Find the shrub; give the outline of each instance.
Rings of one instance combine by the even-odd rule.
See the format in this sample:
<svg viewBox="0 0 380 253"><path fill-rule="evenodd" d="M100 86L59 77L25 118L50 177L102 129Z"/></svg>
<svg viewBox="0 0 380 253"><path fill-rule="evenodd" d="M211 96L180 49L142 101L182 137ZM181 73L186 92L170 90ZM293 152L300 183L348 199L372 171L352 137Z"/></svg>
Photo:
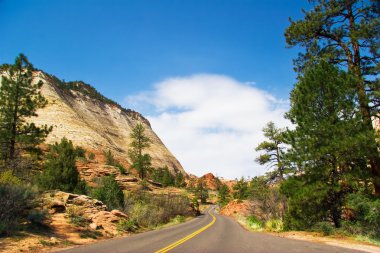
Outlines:
<svg viewBox="0 0 380 253"><path fill-rule="evenodd" d="M119 164L118 163L116 167L119 169L119 170L121 174L127 174L127 171L123 165Z"/></svg>
<svg viewBox="0 0 380 253"><path fill-rule="evenodd" d="M84 148L78 146L78 147L75 148L76 154L77 157L80 158L86 158L85 153L86 153L85 149L82 149Z"/></svg>
<svg viewBox="0 0 380 253"><path fill-rule="evenodd" d="M11 170L6 170L8 171L1 172L0 175L0 184L18 185L21 185L22 181L17 177L14 175L13 174Z"/></svg>
<svg viewBox="0 0 380 253"><path fill-rule="evenodd" d="M122 191L116 181L114 176L106 176L108 177L103 177L101 180L101 185L99 188L95 188L92 193L92 197L102 201L103 203L107 205L108 209L112 210L113 209L120 209L123 207L124 203L124 195Z"/></svg>
<svg viewBox="0 0 380 253"><path fill-rule="evenodd" d="M369 236L369 237L379 239L380 237L380 198L376 198L365 194L360 192L352 194L347 197L347 207L352 211L354 215L354 219L351 223L355 224L356 229L361 230L361 234Z"/></svg>
<svg viewBox="0 0 380 253"><path fill-rule="evenodd" d="M94 160L95 159L95 155L92 151L90 154L89 152L88 159L90 160Z"/></svg>
<svg viewBox="0 0 380 253"><path fill-rule="evenodd" d="M314 231L321 232L324 236L328 236L333 234L334 232L334 228L330 222L319 222L315 224L312 229Z"/></svg>
<svg viewBox="0 0 380 253"><path fill-rule="evenodd" d="M114 166L118 163L117 162L114 157L111 151L109 149L106 153L105 151L104 154L106 161L106 165Z"/></svg>
<svg viewBox="0 0 380 253"><path fill-rule="evenodd" d="M66 212L70 220L70 224L71 223L76 226L81 227L86 227L89 223L89 221L85 218L83 216L85 212L84 208L78 206L72 205L67 208Z"/></svg>
<svg viewBox="0 0 380 253"><path fill-rule="evenodd" d="M132 219L130 219L126 220L124 219L120 221L119 222L117 226L117 227L119 231L124 231L133 232L137 230L138 228L136 221Z"/></svg>
<svg viewBox="0 0 380 253"><path fill-rule="evenodd" d="M27 218L32 224L41 225L43 225L43 222L47 219L48 215L48 212L45 210L31 210L28 215Z"/></svg>
<svg viewBox="0 0 380 253"><path fill-rule="evenodd" d="M277 219L272 219L265 222L265 228L267 231L274 232L278 232L283 231L284 227L283 222L281 220Z"/></svg>
<svg viewBox="0 0 380 253"><path fill-rule="evenodd" d="M16 185L4 183L0 183L0 234L10 234L18 228L19 223L27 218L30 211L35 205L35 194L33 190L28 186L22 185Z"/></svg>
<svg viewBox="0 0 380 253"><path fill-rule="evenodd" d="M125 203L125 207L124 212L128 214L130 218L136 222L139 226L146 227L154 227L160 224L163 224L168 222L174 218L180 216L189 216L194 214L190 207L190 202L186 196L169 194L154 195L141 191L134 194L130 194L126 196Z"/></svg>
<svg viewBox="0 0 380 253"><path fill-rule="evenodd" d="M259 220L256 216L252 215L251 215L249 216L248 216L246 220L247 220L247 225L254 230L259 231L261 231L263 228L263 222Z"/></svg>

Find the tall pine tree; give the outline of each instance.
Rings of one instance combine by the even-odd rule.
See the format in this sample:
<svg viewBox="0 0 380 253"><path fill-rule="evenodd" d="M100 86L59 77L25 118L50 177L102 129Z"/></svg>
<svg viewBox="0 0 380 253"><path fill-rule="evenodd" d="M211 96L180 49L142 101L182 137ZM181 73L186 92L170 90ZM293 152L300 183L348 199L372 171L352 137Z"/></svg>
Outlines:
<svg viewBox="0 0 380 253"><path fill-rule="evenodd" d="M303 11L305 15L304 19L296 21L290 20L291 24L287 29L285 33L286 39L289 46L301 46L305 48L305 52L300 54L297 60L295 60L296 70L301 72L305 69L324 59L333 64L346 69L353 77L350 82L350 86L355 90L362 119L362 125L361 129L367 133L372 131L371 135L365 134L369 139L367 142L370 148L367 154L374 182L376 195L380 195L380 161L379 144L376 140L376 134L372 124L372 117L379 117L380 107L379 99L380 89L380 83L378 78L380 53L379 51L380 41L380 17L379 19L380 8L377 0L364 1L358 0L308 0L314 7L309 11Z"/></svg>
<svg viewBox="0 0 380 253"><path fill-rule="evenodd" d="M46 125L37 127L34 123L27 122L26 119L37 116L36 112L38 108L43 108L47 103L46 99L41 95L40 89L42 85L41 81L37 83L33 82L33 66L22 53L16 59L13 65L6 64L1 66L0 105L0 140L1 144L0 155L0 167L9 167L13 169L17 168L18 164L17 158L24 152L34 152L38 150L37 145L43 142L45 138L52 129Z"/></svg>
<svg viewBox="0 0 380 253"><path fill-rule="evenodd" d="M291 94L291 108L287 116L297 127L288 133L291 147L286 157L290 160L289 164L295 164L298 170L295 175L282 185L282 189L289 201L288 222L292 228L303 229L310 226L315 222L323 220L332 220L336 227L340 226L342 207L345 195L354 191L368 178L369 174L366 169L366 161L365 157L369 152L369 139L366 135L360 117L360 111L356 107L358 99L356 92L350 85L354 77L323 61L313 67L307 68L304 75L299 77L299 81Z"/></svg>
<svg viewBox="0 0 380 253"><path fill-rule="evenodd" d="M132 167L136 169L138 172L141 179L144 179L151 166L151 158L149 154L145 154L143 153L144 149L150 147L151 140L146 136L144 132L145 130L142 124L139 123L133 128L131 133L130 136L132 140L129 151L129 156L132 162Z"/></svg>

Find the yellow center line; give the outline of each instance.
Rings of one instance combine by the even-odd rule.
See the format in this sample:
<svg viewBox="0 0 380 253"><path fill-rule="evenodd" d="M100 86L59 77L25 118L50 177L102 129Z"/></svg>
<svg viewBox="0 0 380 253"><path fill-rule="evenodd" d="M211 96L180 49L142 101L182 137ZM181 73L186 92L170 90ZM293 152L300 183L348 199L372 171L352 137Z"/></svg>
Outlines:
<svg viewBox="0 0 380 253"><path fill-rule="evenodd" d="M216 217L212 214L210 213L211 209L208 213L212 216L213 219L212 220L210 223L194 232L187 236L173 243L166 247L155 252L156 253L164 253L169 251L183 243L189 240L202 232L210 227L215 223L216 219Z"/></svg>

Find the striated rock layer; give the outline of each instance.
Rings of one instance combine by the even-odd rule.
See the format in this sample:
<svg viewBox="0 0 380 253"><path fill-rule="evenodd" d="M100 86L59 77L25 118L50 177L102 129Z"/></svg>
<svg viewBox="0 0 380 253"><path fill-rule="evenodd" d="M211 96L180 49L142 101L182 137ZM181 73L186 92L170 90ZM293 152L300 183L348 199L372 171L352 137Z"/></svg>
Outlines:
<svg viewBox="0 0 380 253"><path fill-rule="evenodd" d="M54 77L39 71L35 73L35 82L41 81L45 84L42 87L42 93L48 101L48 105L37 112L38 117L31 119L38 125L45 124L53 126L53 131L49 135L45 141L50 144L59 141L64 137L70 140L76 145L81 147L96 154L101 154L105 151L111 150L117 160L128 164L130 162L128 158L128 150L131 140L129 136L133 128L139 123L143 124L146 134L152 141L151 147L146 152L150 154L152 158L152 165L155 167L167 166L172 173L180 172L186 176L186 173L179 162L165 146L160 139L151 128L149 121L140 114L131 110L124 109L115 103L105 98L99 94L103 99L91 97L88 93L79 91L74 89L65 88L59 80ZM90 89L84 84L78 81L78 86L83 84L82 90Z"/></svg>

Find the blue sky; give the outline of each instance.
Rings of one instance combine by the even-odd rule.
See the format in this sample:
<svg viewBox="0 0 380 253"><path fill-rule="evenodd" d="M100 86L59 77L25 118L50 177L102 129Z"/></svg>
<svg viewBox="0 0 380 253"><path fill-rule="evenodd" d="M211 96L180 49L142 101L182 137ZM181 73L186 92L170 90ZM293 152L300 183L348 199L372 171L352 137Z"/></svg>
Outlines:
<svg viewBox="0 0 380 253"><path fill-rule="evenodd" d="M184 87L188 84L184 79L203 83L204 80L218 81L221 76L232 79L231 84L224 86L230 89L234 85L246 85L273 96L279 104L288 99L290 90L295 82L292 60L298 54L298 49L286 49L284 31L289 24L288 17L296 19L301 17L301 8L308 8L307 0L267 0L263 1L249 0L137 0L133 1L99 0L17 0L0 0L0 63L12 63L19 52L24 53L35 66L68 81L75 80L82 80L95 86L100 92L127 107L140 110L154 122L166 113L184 106L175 102L171 105L164 106L159 102L145 101L150 96L160 97L164 85L174 85L166 81L176 77L178 87ZM168 145L177 156L181 156L174 145L175 139L167 137L158 130L158 135L164 135L162 139L171 139ZM214 125L207 126L203 124L202 128L215 129ZM213 93L212 88L201 92ZM207 78L197 76L205 73ZM211 85L215 90L219 86ZM194 166L202 167L202 163ZM169 126L161 126L165 129Z"/></svg>

